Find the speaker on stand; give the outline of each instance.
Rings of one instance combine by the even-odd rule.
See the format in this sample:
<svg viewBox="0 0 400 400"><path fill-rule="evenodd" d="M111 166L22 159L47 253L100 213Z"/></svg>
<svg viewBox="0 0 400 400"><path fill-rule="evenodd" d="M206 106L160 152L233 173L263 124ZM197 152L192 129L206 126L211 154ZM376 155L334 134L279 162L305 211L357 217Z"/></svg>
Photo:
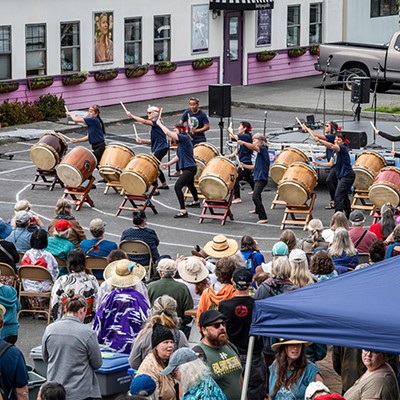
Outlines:
<svg viewBox="0 0 400 400"><path fill-rule="evenodd" d="M369 103L370 99L370 89L371 81L369 77L356 77L352 79L351 90L351 102L358 105L355 112L355 120L360 121L361 106L359 105L362 104Z"/></svg>

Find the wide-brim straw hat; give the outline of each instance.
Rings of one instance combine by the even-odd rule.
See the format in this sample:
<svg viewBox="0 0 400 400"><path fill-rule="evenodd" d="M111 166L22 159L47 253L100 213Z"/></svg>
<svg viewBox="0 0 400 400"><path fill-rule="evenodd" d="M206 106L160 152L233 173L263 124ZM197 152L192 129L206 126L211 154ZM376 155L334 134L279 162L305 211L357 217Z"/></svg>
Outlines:
<svg viewBox="0 0 400 400"><path fill-rule="evenodd" d="M107 266L104 271L103 276L106 281L114 287L125 288L134 286L144 278L146 274L145 268L139 264L126 259L115 261Z"/></svg>
<svg viewBox="0 0 400 400"><path fill-rule="evenodd" d="M200 259L196 257L189 257L182 261L178 263L178 271L181 278L187 282L192 283L197 283L202 281L208 276L209 272Z"/></svg>
<svg viewBox="0 0 400 400"><path fill-rule="evenodd" d="M293 339L293 340L288 339L280 338L278 342L273 344L272 343L272 348L274 351L278 351L280 346L286 345L303 344L305 348L306 347L310 346L312 343L312 342L303 341L301 340L297 340Z"/></svg>
<svg viewBox="0 0 400 400"><path fill-rule="evenodd" d="M238 244L235 240L226 238L224 235L215 235L212 241L207 242L203 249L205 253L212 257L219 259L219 258L226 257L233 255L237 252L238 248Z"/></svg>

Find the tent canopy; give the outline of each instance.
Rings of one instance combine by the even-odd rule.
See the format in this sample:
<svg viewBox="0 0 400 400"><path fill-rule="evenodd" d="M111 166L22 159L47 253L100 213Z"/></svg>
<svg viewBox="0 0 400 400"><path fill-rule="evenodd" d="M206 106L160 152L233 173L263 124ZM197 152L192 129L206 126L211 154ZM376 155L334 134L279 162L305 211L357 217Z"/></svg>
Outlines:
<svg viewBox="0 0 400 400"><path fill-rule="evenodd" d="M284 294L255 302L250 335L255 335L296 339L348 347L361 348L391 353L400 353L400 255L369 267L348 273L335 278Z"/></svg>

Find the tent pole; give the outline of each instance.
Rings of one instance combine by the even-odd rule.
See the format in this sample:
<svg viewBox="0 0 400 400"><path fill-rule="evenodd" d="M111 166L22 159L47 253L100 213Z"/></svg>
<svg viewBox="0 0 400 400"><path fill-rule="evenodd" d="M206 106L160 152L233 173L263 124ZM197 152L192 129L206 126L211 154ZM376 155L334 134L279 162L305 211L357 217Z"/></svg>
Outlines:
<svg viewBox="0 0 400 400"><path fill-rule="evenodd" d="M246 361L245 370L242 389L241 398L241 400L246 400L247 396L247 392L250 374L251 368L253 351L254 347L255 338L254 336L250 336L249 341L247 354Z"/></svg>

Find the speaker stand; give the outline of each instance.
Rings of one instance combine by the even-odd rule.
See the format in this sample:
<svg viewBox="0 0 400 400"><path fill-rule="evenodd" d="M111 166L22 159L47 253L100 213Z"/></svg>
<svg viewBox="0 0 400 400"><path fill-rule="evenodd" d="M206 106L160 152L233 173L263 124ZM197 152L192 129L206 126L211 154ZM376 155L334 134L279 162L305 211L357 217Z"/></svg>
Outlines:
<svg viewBox="0 0 400 400"><path fill-rule="evenodd" d="M224 121L222 117L221 117L219 122L218 125L220 129L220 152L222 156L223 154L223 141L224 125Z"/></svg>
<svg viewBox="0 0 400 400"><path fill-rule="evenodd" d="M355 111L354 120L357 120L355 121L360 122L361 110L362 110L360 102L359 104L358 102L357 107Z"/></svg>

